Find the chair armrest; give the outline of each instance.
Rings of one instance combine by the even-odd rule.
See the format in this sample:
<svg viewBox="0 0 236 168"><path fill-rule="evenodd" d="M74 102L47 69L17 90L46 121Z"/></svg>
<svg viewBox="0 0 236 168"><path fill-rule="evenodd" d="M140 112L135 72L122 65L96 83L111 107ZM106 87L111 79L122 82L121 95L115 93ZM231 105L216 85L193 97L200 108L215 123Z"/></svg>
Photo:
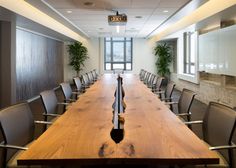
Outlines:
<svg viewBox="0 0 236 168"><path fill-rule="evenodd" d="M89 84L82 84L82 87L87 88L89 88Z"/></svg>
<svg viewBox="0 0 236 168"><path fill-rule="evenodd" d="M34 121L35 124L41 124L48 125L52 125L53 123L52 122L44 121Z"/></svg>
<svg viewBox="0 0 236 168"><path fill-rule="evenodd" d="M65 99L66 103L67 101L70 102L76 102L76 100L74 99Z"/></svg>
<svg viewBox="0 0 236 168"><path fill-rule="evenodd" d="M163 98L160 100L164 101L168 100L166 101L171 100L174 99L172 98L174 97L171 97L167 98Z"/></svg>
<svg viewBox="0 0 236 168"><path fill-rule="evenodd" d="M165 101L166 100L172 100L174 98L171 97L169 98L162 98L161 100Z"/></svg>
<svg viewBox="0 0 236 168"><path fill-rule="evenodd" d="M176 114L176 116L190 116L191 114L191 112L187 113L184 113Z"/></svg>
<svg viewBox="0 0 236 168"><path fill-rule="evenodd" d="M58 114L49 114L43 113L43 116L47 116L58 117L62 115Z"/></svg>
<svg viewBox="0 0 236 168"><path fill-rule="evenodd" d="M201 120L196 121L185 122L183 123L187 125L198 124L202 124L204 122Z"/></svg>
<svg viewBox="0 0 236 168"><path fill-rule="evenodd" d="M80 94L80 92L72 92L72 94Z"/></svg>
<svg viewBox="0 0 236 168"><path fill-rule="evenodd" d="M13 145L4 144L0 144L0 148L14 149L21 150L28 150L28 147L25 147Z"/></svg>
<svg viewBox="0 0 236 168"><path fill-rule="evenodd" d="M166 105L178 104L178 102L165 102Z"/></svg>
<svg viewBox="0 0 236 168"><path fill-rule="evenodd" d="M218 150L231 149L236 149L236 145L222 145L224 146L219 146L209 147L210 150Z"/></svg>
<svg viewBox="0 0 236 168"><path fill-rule="evenodd" d="M60 103L56 103L59 105L69 105L71 103L58 102Z"/></svg>

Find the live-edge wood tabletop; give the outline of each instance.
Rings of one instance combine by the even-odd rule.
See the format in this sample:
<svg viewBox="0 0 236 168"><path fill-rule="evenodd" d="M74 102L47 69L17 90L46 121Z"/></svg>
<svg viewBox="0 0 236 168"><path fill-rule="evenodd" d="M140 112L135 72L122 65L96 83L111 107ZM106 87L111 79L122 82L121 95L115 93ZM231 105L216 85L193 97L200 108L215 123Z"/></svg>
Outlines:
<svg viewBox="0 0 236 168"><path fill-rule="evenodd" d="M219 160L214 152L210 151L204 143L187 127L149 90L135 75L129 74L122 75L125 94L124 100L127 106L125 111L124 138L120 143L116 144L111 138L110 133L113 127L112 118L112 104L115 98L114 94L116 87L116 82L117 75L111 74L105 74L83 94L79 98L77 102L73 103L65 113L44 133L31 145L29 149L22 154L18 161L18 164L33 165L48 165L53 164L66 165L76 164L74 165L101 164L177 164L183 165L188 164L205 164L218 163Z"/></svg>

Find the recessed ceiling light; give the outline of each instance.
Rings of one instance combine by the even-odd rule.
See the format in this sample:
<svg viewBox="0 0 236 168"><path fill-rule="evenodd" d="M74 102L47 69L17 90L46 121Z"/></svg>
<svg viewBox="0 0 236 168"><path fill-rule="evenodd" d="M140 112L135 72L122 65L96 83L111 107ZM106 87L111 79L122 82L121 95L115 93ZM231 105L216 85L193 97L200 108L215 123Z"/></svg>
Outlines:
<svg viewBox="0 0 236 168"><path fill-rule="evenodd" d="M141 16L135 16L135 18L140 19L143 17Z"/></svg>
<svg viewBox="0 0 236 168"><path fill-rule="evenodd" d="M166 13L170 12L167 10L162 11L165 13Z"/></svg>
<svg viewBox="0 0 236 168"><path fill-rule="evenodd" d="M65 11L68 13L72 13L72 11L70 10Z"/></svg>
<svg viewBox="0 0 236 168"><path fill-rule="evenodd" d="M90 7L95 5L95 3L88 1L83 3L85 7L86 6L90 6Z"/></svg>

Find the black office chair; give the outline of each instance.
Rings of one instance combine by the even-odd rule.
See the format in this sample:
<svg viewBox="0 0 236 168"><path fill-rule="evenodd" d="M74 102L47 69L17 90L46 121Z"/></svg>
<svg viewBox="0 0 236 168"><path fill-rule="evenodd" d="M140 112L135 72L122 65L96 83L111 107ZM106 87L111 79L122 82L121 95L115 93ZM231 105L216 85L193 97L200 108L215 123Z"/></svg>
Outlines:
<svg viewBox="0 0 236 168"><path fill-rule="evenodd" d="M89 88L90 86L89 79L88 79L86 74L83 74L81 78L82 79L82 83L85 88Z"/></svg>
<svg viewBox="0 0 236 168"><path fill-rule="evenodd" d="M218 165L213 165L213 166L220 167L232 167L232 150L236 148L236 145L232 143L232 139L235 128L236 120L236 112L231 108L225 105L214 102L210 102L208 106L207 110L202 121L195 121L185 122L186 125L198 124L202 124L203 134L203 140L209 145L209 149L211 150L215 150L217 154L220 159L220 164ZM212 167L212 165L208 166Z"/></svg>
<svg viewBox="0 0 236 168"><path fill-rule="evenodd" d="M92 72L94 77L95 77L96 80L98 80L99 76L95 68Z"/></svg>
<svg viewBox="0 0 236 168"><path fill-rule="evenodd" d="M74 77L76 78L73 78L74 83L76 87L76 92L80 92L78 93L80 94L85 92L85 87L83 86L79 77Z"/></svg>
<svg viewBox="0 0 236 168"><path fill-rule="evenodd" d="M28 104L26 103L21 103L19 104L13 105L4 109L3 108L0 112L0 119L1 129L3 136L3 141L0 145L0 146L3 150L3 154L4 158L3 165L0 167L14 168L12 167L17 168L17 160L24 150L27 150L29 145L30 145L34 138L34 135L35 123L44 124L52 124L51 122L39 121L34 121L32 113Z"/></svg>
<svg viewBox="0 0 236 168"><path fill-rule="evenodd" d="M143 81L144 81L145 77L145 76L147 72L146 70L143 70L142 74L140 76L140 80Z"/></svg>
<svg viewBox="0 0 236 168"><path fill-rule="evenodd" d="M156 77L156 75L152 74L151 75L148 81L147 86L148 88L152 88L153 84L154 84L154 81Z"/></svg>
<svg viewBox="0 0 236 168"><path fill-rule="evenodd" d="M94 82L91 72L87 72L89 73L86 73L88 81L90 85L94 84L95 80Z"/></svg>
<svg viewBox="0 0 236 168"><path fill-rule="evenodd" d="M144 80L145 81L148 74L148 73L145 69L145 72L141 81L143 81L144 84Z"/></svg>
<svg viewBox="0 0 236 168"><path fill-rule="evenodd" d="M71 102L75 102L78 98L79 92L73 92L71 87L69 83L63 82L65 83L61 83L60 85L64 98L64 102L71 103Z"/></svg>
<svg viewBox="0 0 236 168"><path fill-rule="evenodd" d="M147 88L150 82L151 84L150 80L151 82L153 75L151 72L146 82L145 83L147 86Z"/></svg>
<svg viewBox="0 0 236 168"><path fill-rule="evenodd" d="M139 73L139 75L140 81L143 75L144 71L142 68Z"/></svg>
<svg viewBox="0 0 236 168"><path fill-rule="evenodd" d="M182 92L178 102L167 102L164 104L171 105L177 104L178 106L178 113L176 115L180 117L180 119L184 120L185 116L188 122L189 121L191 120L191 114L190 109L195 96L196 96L196 93L190 90L184 88Z"/></svg>
<svg viewBox="0 0 236 168"><path fill-rule="evenodd" d="M157 77L155 81L157 83L154 83L151 89L153 93L158 93L159 95L160 98L161 96L161 94L157 92L160 92L163 85L163 82L165 78L163 77Z"/></svg>
<svg viewBox="0 0 236 168"><path fill-rule="evenodd" d="M66 106L70 103L58 102L58 100L54 91L52 90L47 90L42 92L41 91L40 95L44 108L45 113L43 114L45 122L46 121L50 120L51 122L52 118L54 120L58 117L60 116L59 109L60 107L58 106L62 105L64 109L65 112ZM46 131L46 128L45 129Z"/></svg>
<svg viewBox="0 0 236 168"><path fill-rule="evenodd" d="M149 73L148 71L147 73L143 82L145 83L143 84L147 84L151 75L150 71Z"/></svg>
<svg viewBox="0 0 236 168"><path fill-rule="evenodd" d="M171 102L172 100L172 95L175 85L175 83L170 81L170 83L169 81L165 89L166 90L162 90L158 92L154 92L157 94L161 94L160 100L161 99L163 101L167 102Z"/></svg>
<svg viewBox="0 0 236 168"><path fill-rule="evenodd" d="M97 71L93 70L91 72L92 77L95 83L97 81L97 77L96 72Z"/></svg>

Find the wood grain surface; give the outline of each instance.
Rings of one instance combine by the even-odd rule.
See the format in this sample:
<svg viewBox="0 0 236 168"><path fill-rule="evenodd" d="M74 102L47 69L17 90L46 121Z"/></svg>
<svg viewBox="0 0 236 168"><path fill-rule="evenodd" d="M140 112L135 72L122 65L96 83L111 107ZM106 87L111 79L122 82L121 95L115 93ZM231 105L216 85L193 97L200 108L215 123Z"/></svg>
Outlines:
<svg viewBox="0 0 236 168"><path fill-rule="evenodd" d="M125 101L127 106L125 111L124 138L121 142L117 144L111 139L110 134L113 127L112 120L112 104L114 101L114 93L116 86L116 75L110 74L106 74L101 77L101 79L88 89L86 93L80 96L79 100L72 105L45 133L38 138L26 152L22 155L18 161L19 164L50 164L69 165L73 164L77 165L82 164L153 164L191 164L218 163L218 159L215 153L208 150L207 146L165 106L161 102L135 75L127 74L123 75L123 85L125 92Z"/></svg>

